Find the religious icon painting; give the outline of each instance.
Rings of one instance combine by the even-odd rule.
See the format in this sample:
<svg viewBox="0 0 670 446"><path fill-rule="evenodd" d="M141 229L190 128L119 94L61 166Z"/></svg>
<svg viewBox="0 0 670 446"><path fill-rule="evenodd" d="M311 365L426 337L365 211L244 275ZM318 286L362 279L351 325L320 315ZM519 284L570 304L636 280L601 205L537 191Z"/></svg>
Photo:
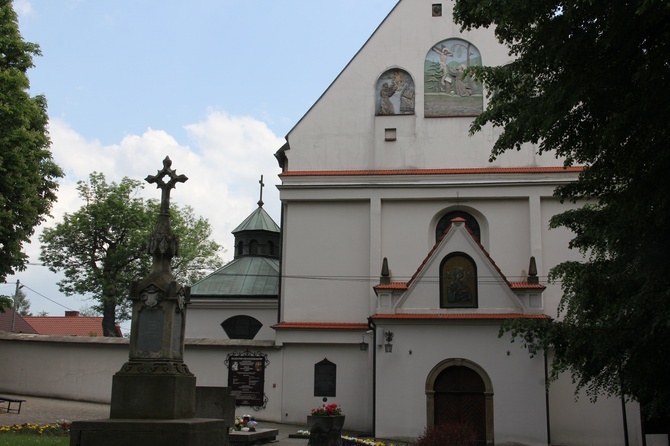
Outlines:
<svg viewBox="0 0 670 446"><path fill-rule="evenodd" d="M478 306L477 285L477 272L475 263L472 258L463 253L452 253L446 257L441 263L440 270L440 304L441 308L461 308L466 307L475 308Z"/></svg>
<svg viewBox="0 0 670 446"><path fill-rule="evenodd" d="M413 78L405 71L399 68L396 68L385 71L377 80L375 91L375 97L376 115L409 115L414 114L415 94L415 88Z"/></svg>
<svg viewBox="0 0 670 446"><path fill-rule="evenodd" d="M424 116L429 117L478 116L483 110L483 91L481 82L474 81L467 71L469 67L482 65L481 55L478 49L468 41L457 38L450 38L434 44L427 53L424 65Z"/></svg>

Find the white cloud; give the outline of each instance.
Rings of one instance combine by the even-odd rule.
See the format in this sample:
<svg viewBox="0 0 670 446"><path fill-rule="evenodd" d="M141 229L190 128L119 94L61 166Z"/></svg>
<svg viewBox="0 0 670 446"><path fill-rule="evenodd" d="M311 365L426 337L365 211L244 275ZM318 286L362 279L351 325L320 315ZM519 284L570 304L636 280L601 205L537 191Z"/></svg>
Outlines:
<svg viewBox="0 0 670 446"><path fill-rule="evenodd" d="M97 141L88 141L71 129L66 122L58 119L50 120L53 158L67 173L59 191L59 201L54 211L58 215L76 210L80 205L76 191L76 181L87 179L92 171L103 172L109 181L119 181L125 176L140 180L162 168L162 160L168 155L173 162L172 167L189 178L186 183L177 185L170 198L177 203L191 205L196 213L209 219L213 227L215 239L228 248L232 247L231 231L254 209L258 200L260 174L265 176L264 202L269 213L277 220L279 211L278 194L274 186L278 181L277 176L280 171L273 154L283 143L283 139L273 134L263 122L247 117L232 117L220 111L211 111L204 122L188 125L186 129L195 148L182 145L164 131L148 129L143 135L128 135L118 144L104 146ZM147 184L142 195L146 197L160 198L153 185Z"/></svg>
<svg viewBox="0 0 670 446"><path fill-rule="evenodd" d="M30 0L14 0L13 5L14 9L19 16L28 16L33 14L33 9Z"/></svg>
<svg viewBox="0 0 670 446"><path fill-rule="evenodd" d="M141 135L127 135L120 143L106 146L95 140L87 140L61 119L51 118L49 128L54 159L67 175L60 182L57 201L52 212L54 217L41 226L51 226L60 221L63 213L76 211L82 204L76 190L77 181L86 180L92 171L103 172L108 181L120 181L124 176L141 180L161 169L164 156L170 157L178 174L184 174L190 179L171 192L171 200L179 204L192 206L196 215L201 215L209 220L213 229L213 238L227 249L225 259L232 259L233 238L230 232L257 207L260 175L264 175L265 188L263 197L265 208L278 223L280 205L276 186L280 170L273 154L284 143L283 139L273 134L263 122L247 117L234 117L220 111L209 111L205 121L185 126L193 147L181 144L165 131L149 129ZM56 284L60 277L46 271L45 267L29 266L28 270L8 279L9 283L17 279L49 297L59 296L61 302L78 307L86 302L60 296ZM62 309L44 302L40 297L28 296L32 303L31 312L36 313L45 308L53 315L62 315ZM39 251L38 236L43 228L38 226L32 243L25 247L33 263L38 263ZM160 192L152 185L146 184L142 196L160 199Z"/></svg>

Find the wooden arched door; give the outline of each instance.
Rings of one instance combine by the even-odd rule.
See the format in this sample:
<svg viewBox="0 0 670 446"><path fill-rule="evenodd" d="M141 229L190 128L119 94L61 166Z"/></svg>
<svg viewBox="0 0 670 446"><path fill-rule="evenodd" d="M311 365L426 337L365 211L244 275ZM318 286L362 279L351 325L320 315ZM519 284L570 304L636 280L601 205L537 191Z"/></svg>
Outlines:
<svg viewBox="0 0 670 446"><path fill-rule="evenodd" d="M426 393L427 427L431 427L451 421L463 421L471 423L478 436L478 444L490 446L495 445L493 399L494 395L492 382L486 371L473 361L463 358L448 358L435 365L427 376L425 389Z"/></svg>
<svg viewBox="0 0 670 446"><path fill-rule="evenodd" d="M434 425L454 423L469 425L475 432L477 436L477 444L485 445L487 439L486 400L485 396L486 386L480 375L470 367L453 365L442 370L436 378L433 385L434 396Z"/></svg>

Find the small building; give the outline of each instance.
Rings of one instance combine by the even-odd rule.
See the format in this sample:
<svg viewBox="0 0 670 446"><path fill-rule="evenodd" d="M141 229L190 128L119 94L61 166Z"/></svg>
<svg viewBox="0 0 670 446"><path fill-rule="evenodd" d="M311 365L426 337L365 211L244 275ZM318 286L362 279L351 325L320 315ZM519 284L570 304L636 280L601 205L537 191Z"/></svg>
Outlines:
<svg viewBox="0 0 670 446"><path fill-rule="evenodd" d="M266 340L274 340L275 333L271 326L277 323L279 280L280 228L263 208L263 203L260 199L257 209L233 230L235 248L233 260L196 283L191 288L191 303L189 307L189 320L194 321L186 325L186 338Z"/></svg>

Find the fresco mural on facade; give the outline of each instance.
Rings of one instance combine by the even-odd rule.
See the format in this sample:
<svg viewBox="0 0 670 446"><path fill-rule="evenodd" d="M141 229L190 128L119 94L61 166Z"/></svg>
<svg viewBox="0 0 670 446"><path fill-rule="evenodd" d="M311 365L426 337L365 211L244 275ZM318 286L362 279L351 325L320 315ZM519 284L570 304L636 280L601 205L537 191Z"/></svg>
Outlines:
<svg viewBox="0 0 670 446"><path fill-rule="evenodd" d="M437 43L428 51L424 65L424 113L425 117L475 116L481 113L483 109L482 85L465 74L465 70L471 66L481 66L482 62L479 50L469 42L456 38L451 38Z"/></svg>
<svg viewBox="0 0 670 446"><path fill-rule="evenodd" d="M376 115L395 115L414 114L415 94L415 88L413 79L407 72L401 69L390 69L385 72L378 78L375 89L376 107Z"/></svg>

